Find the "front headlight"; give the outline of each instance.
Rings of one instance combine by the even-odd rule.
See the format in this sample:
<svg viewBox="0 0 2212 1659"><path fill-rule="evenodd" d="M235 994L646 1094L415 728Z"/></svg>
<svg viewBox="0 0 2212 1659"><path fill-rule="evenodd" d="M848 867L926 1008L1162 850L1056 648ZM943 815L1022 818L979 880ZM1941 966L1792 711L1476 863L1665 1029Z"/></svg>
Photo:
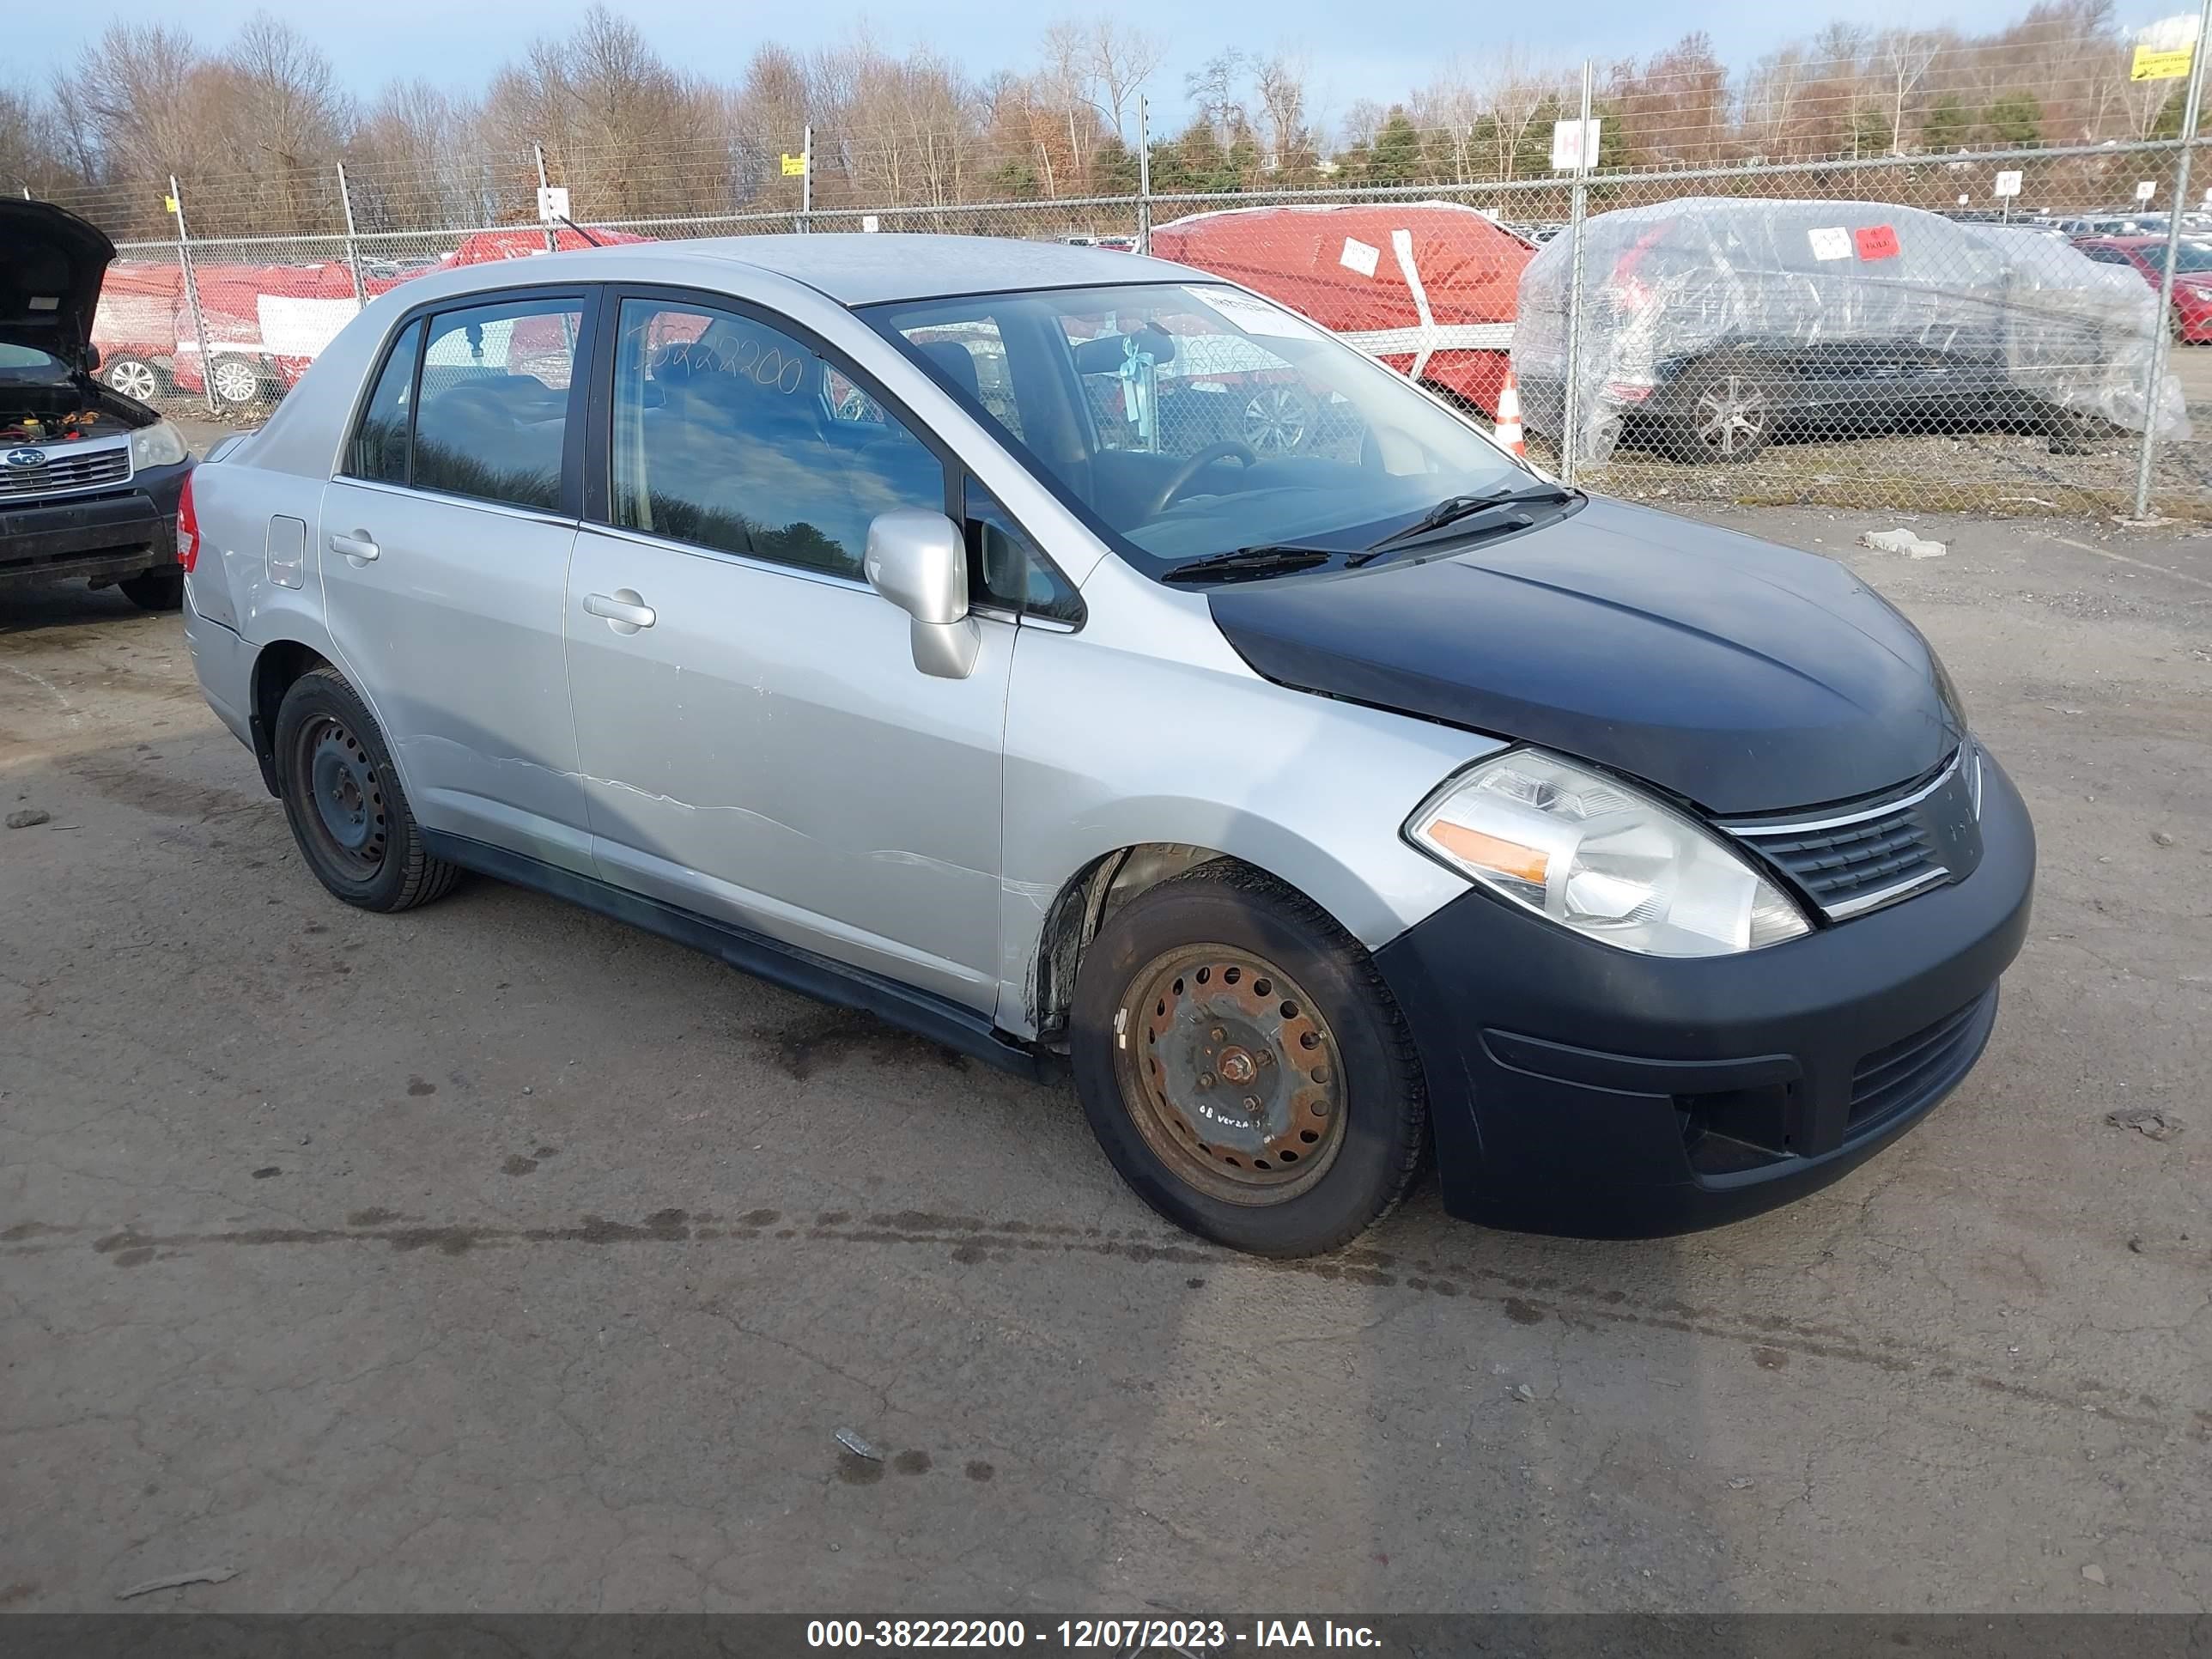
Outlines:
<svg viewBox="0 0 2212 1659"><path fill-rule="evenodd" d="M1552 756L1524 748L1501 755L1452 780L1408 820L1405 830L1413 844L1521 906L1602 943L1656 957L1702 957L1744 951L1803 935L1809 925L1792 901L1714 833L1629 786Z"/></svg>
<svg viewBox="0 0 2212 1659"><path fill-rule="evenodd" d="M178 464L186 459L187 448L179 431L169 422L163 420L130 433L130 450L134 470Z"/></svg>

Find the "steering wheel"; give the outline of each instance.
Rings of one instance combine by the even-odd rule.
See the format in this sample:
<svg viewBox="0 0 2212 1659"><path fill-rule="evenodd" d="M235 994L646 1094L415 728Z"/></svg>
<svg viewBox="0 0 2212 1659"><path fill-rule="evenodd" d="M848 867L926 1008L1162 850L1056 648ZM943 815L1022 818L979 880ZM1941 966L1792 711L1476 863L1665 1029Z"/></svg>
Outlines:
<svg viewBox="0 0 2212 1659"><path fill-rule="evenodd" d="M1146 519L1156 515L1174 503L1205 466L1216 460L1234 458L1248 467L1256 465L1259 459L1254 451L1242 441L1230 441L1210 445L1188 457L1159 489L1141 516Z"/></svg>

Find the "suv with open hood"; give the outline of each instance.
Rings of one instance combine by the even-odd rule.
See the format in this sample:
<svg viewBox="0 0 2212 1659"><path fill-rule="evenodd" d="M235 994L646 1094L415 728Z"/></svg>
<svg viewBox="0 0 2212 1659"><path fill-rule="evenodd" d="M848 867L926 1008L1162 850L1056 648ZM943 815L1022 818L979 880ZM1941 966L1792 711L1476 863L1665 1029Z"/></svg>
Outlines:
<svg viewBox="0 0 2212 1659"><path fill-rule="evenodd" d="M98 228L49 203L0 200L0 593L21 586L82 578L96 586L115 584L144 609L175 610L182 601L182 573L175 558L179 500L192 464L182 436L159 412L94 380L100 357L90 337L104 275L116 251Z"/></svg>

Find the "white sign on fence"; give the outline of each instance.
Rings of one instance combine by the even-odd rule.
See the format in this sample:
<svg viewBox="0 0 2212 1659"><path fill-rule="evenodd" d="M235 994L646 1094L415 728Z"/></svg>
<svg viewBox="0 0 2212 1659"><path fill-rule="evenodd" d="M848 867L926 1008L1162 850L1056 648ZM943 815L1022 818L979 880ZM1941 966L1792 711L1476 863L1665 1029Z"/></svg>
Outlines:
<svg viewBox="0 0 2212 1659"><path fill-rule="evenodd" d="M1995 176L1993 192L1995 197L2002 198L2017 198L2021 192L2022 173L2018 170L1999 171Z"/></svg>
<svg viewBox="0 0 2212 1659"><path fill-rule="evenodd" d="M2148 202L2154 198L2156 188L2155 182L2151 180L2142 180L2136 184L2135 191L2136 198L2141 202Z"/></svg>
<svg viewBox="0 0 2212 1659"><path fill-rule="evenodd" d="M537 192L538 217L544 224L570 218L569 189L566 186L540 186Z"/></svg>
<svg viewBox="0 0 2212 1659"><path fill-rule="evenodd" d="M1594 118L1586 123L1575 120L1560 120L1554 123L1552 149L1552 167L1556 171L1575 171L1597 164L1601 121Z"/></svg>
<svg viewBox="0 0 2212 1659"><path fill-rule="evenodd" d="M861 228L864 233L873 234L879 232L879 216L873 214L862 215L861 222Z"/></svg>

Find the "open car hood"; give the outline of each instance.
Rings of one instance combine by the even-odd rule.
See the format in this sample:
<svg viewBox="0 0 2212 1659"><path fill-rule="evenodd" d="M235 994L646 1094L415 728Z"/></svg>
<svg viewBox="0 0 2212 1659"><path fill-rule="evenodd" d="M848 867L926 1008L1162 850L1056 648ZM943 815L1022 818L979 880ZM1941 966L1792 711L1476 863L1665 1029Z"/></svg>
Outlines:
<svg viewBox="0 0 2212 1659"><path fill-rule="evenodd" d="M45 350L75 366L82 367L106 270L117 253L112 240L94 225L50 203L0 198L0 339Z"/></svg>
<svg viewBox="0 0 2212 1659"><path fill-rule="evenodd" d="M1839 562L1668 514L1594 497L1579 512L1506 539L1334 576L1280 578L1215 588L1206 596L1217 624L1248 664L1278 683L1543 745L1643 780L1719 816L1747 816L1842 801L1895 787L1931 771L1958 745L1963 732L1939 685L1936 661L1916 629Z"/></svg>

